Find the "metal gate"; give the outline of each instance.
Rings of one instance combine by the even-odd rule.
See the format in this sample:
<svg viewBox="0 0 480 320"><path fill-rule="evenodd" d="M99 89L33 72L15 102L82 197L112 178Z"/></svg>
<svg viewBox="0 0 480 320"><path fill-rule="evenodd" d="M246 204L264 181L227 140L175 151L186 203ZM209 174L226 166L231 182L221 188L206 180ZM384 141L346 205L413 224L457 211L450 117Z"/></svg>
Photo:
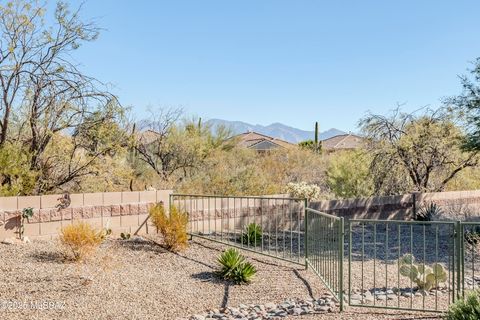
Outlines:
<svg viewBox="0 0 480 320"><path fill-rule="evenodd" d="M463 297L468 291L480 288L480 223L452 221L431 221L427 222L415 221L371 220L350 220L348 234L348 301L350 306L361 307L423 311L445 312L450 304Z"/></svg>
<svg viewBox="0 0 480 320"><path fill-rule="evenodd" d="M340 303L340 309L342 312L344 302L343 295L344 289L343 285L344 281L343 265L344 259L344 218L338 217L307 208L306 211L306 244L305 258L307 267L309 267L318 275L325 285Z"/></svg>

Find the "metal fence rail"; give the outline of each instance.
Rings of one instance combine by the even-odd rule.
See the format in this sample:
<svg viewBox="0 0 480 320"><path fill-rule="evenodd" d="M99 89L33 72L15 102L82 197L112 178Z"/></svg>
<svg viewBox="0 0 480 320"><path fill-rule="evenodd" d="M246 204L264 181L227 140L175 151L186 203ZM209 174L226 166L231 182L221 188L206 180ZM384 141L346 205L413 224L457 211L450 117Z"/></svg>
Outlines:
<svg viewBox="0 0 480 320"><path fill-rule="evenodd" d="M462 236L460 242L462 246L460 249L461 254L459 271L460 279L458 289L461 297L463 298L468 291L476 290L480 288L480 222L461 222L460 225Z"/></svg>
<svg viewBox="0 0 480 320"><path fill-rule="evenodd" d="M306 200L293 198L263 197L248 197L192 195L186 194L172 194L170 198L170 205L175 206L188 213L189 217L188 231L190 235L208 239L280 259L301 264L305 264L305 241L304 232Z"/></svg>
<svg viewBox="0 0 480 320"><path fill-rule="evenodd" d="M349 305L353 306L422 311L445 311L449 304L456 299L456 266L459 254L455 241L458 230L458 224L454 222L431 222L368 220L350 220L349 227L349 252L348 293Z"/></svg>
<svg viewBox="0 0 480 320"><path fill-rule="evenodd" d="M343 279L344 241L344 219L307 208L306 213L306 263L320 278L335 297L336 297L340 304L340 309L343 310Z"/></svg>

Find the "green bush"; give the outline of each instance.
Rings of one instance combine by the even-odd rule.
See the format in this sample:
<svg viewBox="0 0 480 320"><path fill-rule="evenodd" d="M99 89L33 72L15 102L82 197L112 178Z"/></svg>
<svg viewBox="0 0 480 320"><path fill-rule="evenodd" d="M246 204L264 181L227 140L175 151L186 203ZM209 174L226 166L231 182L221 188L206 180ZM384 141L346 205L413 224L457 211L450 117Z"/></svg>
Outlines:
<svg viewBox="0 0 480 320"><path fill-rule="evenodd" d="M480 319L480 291L473 291L468 294L464 299L460 299L450 306L445 316L445 320L473 320Z"/></svg>
<svg viewBox="0 0 480 320"><path fill-rule="evenodd" d="M257 272L255 267L249 262L245 260L244 256L237 250L233 248L230 248L223 252L219 258L218 261L221 267L218 273L222 278L227 280L231 280L238 284L249 283Z"/></svg>
<svg viewBox="0 0 480 320"><path fill-rule="evenodd" d="M263 231L261 226L255 223L250 223L245 229L241 240L242 244L253 246L256 246L261 244L262 238L262 233Z"/></svg>

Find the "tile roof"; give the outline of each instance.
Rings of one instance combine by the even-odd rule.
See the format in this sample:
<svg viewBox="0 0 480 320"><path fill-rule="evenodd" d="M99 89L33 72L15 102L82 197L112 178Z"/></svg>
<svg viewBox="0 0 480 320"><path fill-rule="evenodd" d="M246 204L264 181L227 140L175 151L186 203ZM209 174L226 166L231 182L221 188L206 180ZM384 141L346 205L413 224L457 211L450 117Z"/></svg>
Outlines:
<svg viewBox="0 0 480 320"><path fill-rule="evenodd" d="M268 142L277 146L285 148L289 148L296 147L296 145L280 139L271 137L266 135L255 132L248 132L239 134L231 138L239 141L236 145L248 148L254 148L263 142Z"/></svg>
<svg viewBox="0 0 480 320"><path fill-rule="evenodd" d="M323 140L322 141L322 148L326 150L351 149L357 149L362 147L365 143L365 139L359 136L352 134L343 134L339 135Z"/></svg>

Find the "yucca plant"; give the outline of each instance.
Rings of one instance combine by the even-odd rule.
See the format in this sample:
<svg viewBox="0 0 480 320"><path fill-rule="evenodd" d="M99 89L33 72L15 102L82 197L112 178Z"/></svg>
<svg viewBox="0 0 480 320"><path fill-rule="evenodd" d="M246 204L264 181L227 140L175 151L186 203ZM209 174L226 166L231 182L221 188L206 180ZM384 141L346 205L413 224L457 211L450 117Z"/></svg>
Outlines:
<svg viewBox="0 0 480 320"><path fill-rule="evenodd" d="M442 214L442 211L440 207L436 204L432 202L431 203L422 207L416 215L415 218L416 221L427 221L425 222L431 221L436 217L437 217Z"/></svg>
<svg viewBox="0 0 480 320"><path fill-rule="evenodd" d="M477 289L477 291L473 291L468 294L464 299L458 299L455 303L451 304L445 316L445 320L473 320L480 319L480 293Z"/></svg>
<svg viewBox="0 0 480 320"><path fill-rule="evenodd" d="M260 245L262 240L262 233L263 231L261 226L255 223L250 223L245 229L242 235L241 241L243 245L255 246Z"/></svg>
<svg viewBox="0 0 480 320"><path fill-rule="evenodd" d="M238 284L246 283L250 283L252 279L256 273L256 268L249 262L245 258L237 249L231 248L223 252L220 256L218 260L220 267L218 273L222 278L227 280L231 280Z"/></svg>

